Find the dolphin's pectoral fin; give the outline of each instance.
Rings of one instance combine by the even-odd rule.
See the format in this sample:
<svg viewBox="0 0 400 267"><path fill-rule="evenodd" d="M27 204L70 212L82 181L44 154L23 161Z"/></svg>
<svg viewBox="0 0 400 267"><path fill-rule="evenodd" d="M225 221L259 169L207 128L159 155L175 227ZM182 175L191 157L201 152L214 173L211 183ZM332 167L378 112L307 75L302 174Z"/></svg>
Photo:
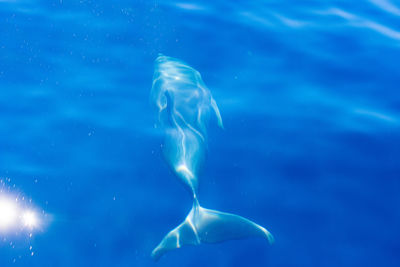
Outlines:
<svg viewBox="0 0 400 267"><path fill-rule="evenodd" d="M213 109L215 113L217 118L218 126L223 129L224 128L222 118L218 107L216 102L212 97L211 99L211 106Z"/></svg>
<svg viewBox="0 0 400 267"><path fill-rule="evenodd" d="M267 239L272 244L274 239L271 233L261 226L243 217L237 215L201 208L199 208L198 216L194 222L196 227L199 238L202 243L215 243L222 242L227 240L240 239L251 237L262 237Z"/></svg>
<svg viewBox="0 0 400 267"><path fill-rule="evenodd" d="M161 257L167 252L174 249L179 248L185 245L195 245L199 244L199 240L197 236L196 231L193 227L192 223L191 223L187 217L186 220L177 227L168 233L163 239L157 247L153 250L151 255L153 259L157 261Z"/></svg>

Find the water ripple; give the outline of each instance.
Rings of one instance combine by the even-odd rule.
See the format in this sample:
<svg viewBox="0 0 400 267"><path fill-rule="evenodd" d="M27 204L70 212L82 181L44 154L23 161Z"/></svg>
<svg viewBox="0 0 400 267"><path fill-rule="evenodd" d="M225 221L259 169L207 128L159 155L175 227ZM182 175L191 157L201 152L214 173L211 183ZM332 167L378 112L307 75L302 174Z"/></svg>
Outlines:
<svg viewBox="0 0 400 267"><path fill-rule="evenodd" d="M387 0L369 0L370 2L383 10L391 14L398 16L400 16L400 8L399 8L395 5L389 1Z"/></svg>

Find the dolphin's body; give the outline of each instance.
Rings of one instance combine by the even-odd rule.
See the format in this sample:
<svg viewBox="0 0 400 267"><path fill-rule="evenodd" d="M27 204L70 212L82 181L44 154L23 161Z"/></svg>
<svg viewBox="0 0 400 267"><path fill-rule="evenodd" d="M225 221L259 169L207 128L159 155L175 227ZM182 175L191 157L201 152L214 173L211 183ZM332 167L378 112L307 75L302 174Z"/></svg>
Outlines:
<svg viewBox="0 0 400 267"><path fill-rule="evenodd" d="M265 237L272 243L273 237L266 229L240 216L202 208L198 201L198 175L204 159L207 145L207 126L210 114L215 115L219 126L223 127L221 115L214 99L202 80L200 73L180 60L161 55L156 58L151 98L158 110L159 122L165 130L166 134L163 149L165 157L170 167L193 197L193 206L184 222L167 234L161 242L152 252L153 258L157 259L170 250L186 245L196 245L202 243L214 243L253 236Z"/></svg>
<svg viewBox="0 0 400 267"><path fill-rule="evenodd" d="M169 165L178 177L186 186L189 191L195 196L197 192L198 182L198 173L204 159L206 143L206 127L210 113L215 113L220 127L222 127L222 120L217 105L210 92L203 83L199 72L189 66L178 60L167 56L160 56L156 59L156 63L151 94L151 99L157 106L159 113L159 121L166 130L166 137L164 147L164 155Z"/></svg>

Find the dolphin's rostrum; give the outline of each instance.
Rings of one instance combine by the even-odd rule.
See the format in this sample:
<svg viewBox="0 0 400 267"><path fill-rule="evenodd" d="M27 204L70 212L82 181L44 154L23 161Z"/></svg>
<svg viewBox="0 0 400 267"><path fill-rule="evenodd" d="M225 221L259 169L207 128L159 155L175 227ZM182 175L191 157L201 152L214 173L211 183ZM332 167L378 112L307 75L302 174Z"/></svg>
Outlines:
<svg viewBox="0 0 400 267"><path fill-rule="evenodd" d="M214 99L202 80L200 73L180 60L159 54L155 62L155 69L151 94L151 100L158 109L158 120L165 132L165 139L163 151L169 166L193 197L193 206L186 218L180 225L168 233L157 247L152 251L152 257L157 260L167 252L185 245L197 245L203 243L217 243L227 240L245 238L255 236L265 237L271 244L274 238L266 229L243 217L227 213L206 209L200 206L198 199L198 175L204 159L207 145L207 126L210 115L215 115L219 126L223 127L221 115Z"/></svg>

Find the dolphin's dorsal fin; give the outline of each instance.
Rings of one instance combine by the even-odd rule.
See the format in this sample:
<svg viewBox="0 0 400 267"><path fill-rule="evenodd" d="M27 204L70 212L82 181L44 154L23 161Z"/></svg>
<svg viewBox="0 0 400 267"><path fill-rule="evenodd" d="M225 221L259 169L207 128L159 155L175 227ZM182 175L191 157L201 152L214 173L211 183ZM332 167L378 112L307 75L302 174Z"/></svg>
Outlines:
<svg viewBox="0 0 400 267"><path fill-rule="evenodd" d="M224 128L222 118L218 107L216 102L212 97L211 99L211 106L213 109L217 118L217 122L219 127L223 129Z"/></svg>

